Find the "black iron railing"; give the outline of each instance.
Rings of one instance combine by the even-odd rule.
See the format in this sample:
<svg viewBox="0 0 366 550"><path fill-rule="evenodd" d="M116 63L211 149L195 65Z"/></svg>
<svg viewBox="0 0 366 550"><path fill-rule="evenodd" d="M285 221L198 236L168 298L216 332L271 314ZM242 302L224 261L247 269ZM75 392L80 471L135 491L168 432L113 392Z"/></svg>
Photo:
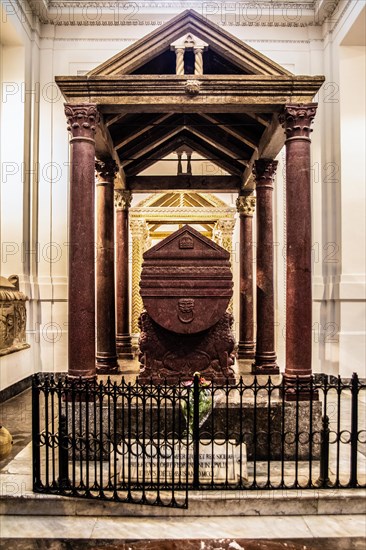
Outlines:
<svg viewBox="0 0 366 550"><path fill-rule="evenodd" d="M64 376L34 375L33 383L33 485L36 492L129 502L187 507L189 490L347 488L366 487L366 440L365 435L366 384L355 373L351 380L321 375L312 378L306 387L299 381L288 388L283 380L277 383L270 378L254 377L241 378L236 385L220 385L208 383L196 376L191 384L159 385L119 382L74 381Z"/></svg>

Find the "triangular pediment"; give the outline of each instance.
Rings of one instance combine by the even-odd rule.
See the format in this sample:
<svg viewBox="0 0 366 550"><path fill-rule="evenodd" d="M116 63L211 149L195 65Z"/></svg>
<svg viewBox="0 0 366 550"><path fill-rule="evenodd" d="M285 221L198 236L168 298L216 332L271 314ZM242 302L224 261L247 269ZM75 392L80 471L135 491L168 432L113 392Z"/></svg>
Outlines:
<svg viewBox="0 0 366 550"><path fill-rule="evenodd" d="M87 76L100 77L136 74L156 74L152 68L155 60L155 67L161 67L161 74L166 74L165 69L167 62L163 56L176 56L170 48L173 43L190 33L208 45L207 55L211 55L210 60L211 65L218 68L216 74L221 74L219 67L223 68L226 74L271 75L279 76L291 75L291 73L261 53L254 49L225 30L193 10L186 10L160 27L134 43L130 46L89 72Z"/></svg>
<svg viewBox="0 0 366 550"><path fill-rule="evenodd" d="M143 256L144 260L155 258L172 258L176 259L190 255L202 260L206 259L219 260L229 260L230 254L224 249L208 238L207 238L189 225L184 226L145 252Z"/></svg>

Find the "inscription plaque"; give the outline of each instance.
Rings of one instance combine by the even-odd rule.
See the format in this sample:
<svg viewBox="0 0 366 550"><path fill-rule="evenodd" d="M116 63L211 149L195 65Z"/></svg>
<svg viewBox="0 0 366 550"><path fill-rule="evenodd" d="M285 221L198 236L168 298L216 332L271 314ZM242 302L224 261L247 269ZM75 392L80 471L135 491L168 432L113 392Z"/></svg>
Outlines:
<svg viewBox="0 0 366 550"><path fill-rule="evenodd" d="M133 482L140 480L144 469L146 481L156 482L159 474L160 480L184 482L186 476L185 465L188 465L188 482L193 481L193 452L192 445L188 445L188 458L186 442L168 440L163 442L154 440L143 446L140 441L133 440L128 444L124 443L118 448L123 458L120 471L121 478L126 480L128 476L128 469L130 465L130 475L129 479ZM237 482L240 476L243 480L248 479L246 444L237 445L235 440L215 440L212 444L211 440L201 440L199 448L199 477L201 483L220 482ZM132 455L128 456L129 447Z"/></svg>

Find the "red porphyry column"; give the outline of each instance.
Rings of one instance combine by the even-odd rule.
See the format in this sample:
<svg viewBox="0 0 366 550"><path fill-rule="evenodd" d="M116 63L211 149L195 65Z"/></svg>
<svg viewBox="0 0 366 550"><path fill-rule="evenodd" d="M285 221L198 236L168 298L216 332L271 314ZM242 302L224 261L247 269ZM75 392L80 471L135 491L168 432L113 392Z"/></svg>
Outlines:
<svg viewBox="0 0 366 550"><path fill-rule="evenodd" d="M131 191L119 189L115 191L116 221L117 256L116 279L116 292L117 298L116 302L117 306L117 333L116 340L118 357L125 359L133 359L131 341L129 317L130 313L129 300L129 251L128 228L128 212L131 202Z"/></svg>
<svg viewBox="0 0 366 550"><path fill-rule="evenodd" d="M301 386L299 398L305 400L310 398L310 392L305 386L310 380L312 372L312 272L311 253L311 202L310 135L312 131L310 127L316 113L317 103L305 104L307 105L287 104L279 118L286 132L286 203L287 237L286 344L286 352L285 381L291 386L286 393L287 399L297 399L295 385L297 379L301 382ZM315 392L311 397L316 397Z"/></svg>
<svg viewBox="0 0 366 550"><path fill-rule="evenodd" d="M254 300L253 277L253 218L256 200L253 195L240 195L237 200L236 204L240 217L240 299L239 332L238 359L253 359L255 355L254 326Z"/></svg>
<svg viewBox="0 0 366 550"><path fill-rule="evenodd" d="M95 166L97 178L97 338L96 369L98 374L113 374L118 372L118 364L116 348L115 319L115 296L114 273L114 180L117 170L117 166L113 159L96 160Z"/></svg>
<svg viewBox="0 0 366 550"><path fill-rule="evenodd" d="M65 104L65 114L67 118L68 130L71 134L70 145L70 197L69 220L69 276L68 299L68 372L71 377L93 378L96 374L95 361L95 257L94 224L95 152L95 142L94 137L99 118L96 104Z"/></svg>
<svg viewBox="0 0 366 550"><path fill-rule="evenodd" d="M257 208L257 268L256 272L257 282L257 329L255 361L252 366L252 374L279 374L279 368L276 362L274 314L274 283L273 260L273 182L278 163L273 159L262 159L256 160L254 171L256 182Z"/></svg>

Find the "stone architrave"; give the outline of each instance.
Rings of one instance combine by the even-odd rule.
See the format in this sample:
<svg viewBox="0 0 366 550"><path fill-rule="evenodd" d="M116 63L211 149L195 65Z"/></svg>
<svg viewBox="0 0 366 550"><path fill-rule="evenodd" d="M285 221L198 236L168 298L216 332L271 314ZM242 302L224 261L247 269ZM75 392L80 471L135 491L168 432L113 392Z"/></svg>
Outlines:
<svg viewBox="0 0 366 550"><path fill-rule="evenodd" d="M295 104L287 104L279 118L286 132L286 175L287 265L286 288L286 362L284 378L289 386L286 395L287 400L298 399L306 400L311 397L316 398L316 393L311 393L306 386L310 379L312 372L312 286L311 275L312 271L311 254L311 194L310 141L311 125L316 114L317 103L303 105ZM300 392L296 392L296 379L301 383Z"/></svg>
<svg viewBox="0 0 366 550"><path fill-rule="evenodd" d="M70 144L70 198L69 221L69 270L68 303L69 310L68 317L68 371L70 377L92 378L96 375L95 348L95 240L94 229L95 149L95 133L99 120L99 115L95 104L83 103L81 104L65 104L65 113L68 124L67 128L71 135Z"/></svg>
<svg viewBox="0 0 366 550"><path fill-rule="evenodd" d="M273 249L273 182L278 162L271 159L260 159L255 162L254 173L256 181L257 209L257 267L256 271L257 297L257 328L255 361L252 367L253 374L279 374L279 368L276 361L275 343L274 290Z"/></svg>
<svg viewBox="0 0 366 550"><path fill-rule="evenodd" d="M96 369L98 374L113 374L118 372L118 364L116 348L115 321L114 262L114 181L117 171L117 166L112 158L96 160L95 166L97 179L97 286L96 290L97 304L97 338Z"/></svg>
<svg viewBox="0 0 366 550"><path fill-rule="evenodd" d="M131 204L132 194L129 190L115 189L116 225L117 257L116 276L116 291L117 331L116 335L117 351L119 357L125 359L133 359L130 329L130 312L129 289L129 248L128 225L128 211Z"/></svg>
<svg viewBox="0 0 366 550"><path fill-rule="evenodd" d="M239 196L236 203L240 218L240 298L239 329L238 359L254 359L255 353L254 328L254 299L253 276L253 217L255 209L256 199L252 194Z"/></svg>

